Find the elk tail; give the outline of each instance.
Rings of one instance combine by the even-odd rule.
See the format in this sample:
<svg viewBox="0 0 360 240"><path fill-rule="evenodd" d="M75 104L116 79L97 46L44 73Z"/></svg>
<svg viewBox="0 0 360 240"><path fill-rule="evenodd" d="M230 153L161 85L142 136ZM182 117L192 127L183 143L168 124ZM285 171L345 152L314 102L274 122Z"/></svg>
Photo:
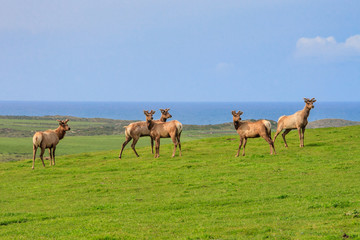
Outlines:
<svg viewBox="0 0 360 240"><path fill-rule="evenodd" d="M181 123L177 121L176 124L177 131L180 135L182 133L183 127Z"/></svg>
<svg viewBox="0 0 360 240"><path fill-rule="evenodd" d="M33 137L33 145L37 147L40 146L40 145L42 141L43 135L40 133L35 133L35 135Z"/></svg>
<svg viewBox="0 0 360 240"><path fill-rule="evenodd" d="M271 136L271 125L270 121L264 120L263 121L264 126L265 124L266 130L268 135Z"/></svg>
<svg viewBox="0 0 360 240"><path fill-rule="evenodd" d="M125 137L129 137L130 135L130 128L127 127L129 126L124 126L125 130Z"/></svg>

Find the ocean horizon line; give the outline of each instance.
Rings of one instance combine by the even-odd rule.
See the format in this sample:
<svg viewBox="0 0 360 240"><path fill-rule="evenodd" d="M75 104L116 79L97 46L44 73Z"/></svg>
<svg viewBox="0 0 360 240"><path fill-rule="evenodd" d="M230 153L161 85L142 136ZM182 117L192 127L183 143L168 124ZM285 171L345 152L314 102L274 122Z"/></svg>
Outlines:
<svg viewBox="0 0 360 240"><path fill-rule="evenodd" d="M52 101L43 102L23 101L0 101L0 115L21 116L71 116L83 118L102 118L128 120L140 120L144 119L144 115L143 110L156 110L155 118L160 114L159 108L170 108L170 112L174 119L178 120L185 124L205 125L210 124L218 124L232 121L231 111L233 110L245 112L242 116L243 119L267 119L277 121L280 116L285 115L290 115L298 111L303 109L305 105L303 101L293 102L72 102L66 101L62 102ZM360 102L316 102L309 116L309 121L313 121L321 119L341 119L353 121L360 121Z"/></svg>
<svg viewBox="0 0 360 240"><path fill-rule="evenodd" d="M242 100L244 101L105 101L107 100L101 101L91 101L83 100L85 101L79 100L68 100L70 101L64 100L0 100L0 102L31 102L58 103L296 103L303 102L303 98L299 100L283 101L270 100L252 101ZM327 101L320 101L323 103L360 103L360 99L359 101L354 101L342 100L338 101L330 100L331 101L325 100ZM316 101L319 102L319 100Z"/></svg>

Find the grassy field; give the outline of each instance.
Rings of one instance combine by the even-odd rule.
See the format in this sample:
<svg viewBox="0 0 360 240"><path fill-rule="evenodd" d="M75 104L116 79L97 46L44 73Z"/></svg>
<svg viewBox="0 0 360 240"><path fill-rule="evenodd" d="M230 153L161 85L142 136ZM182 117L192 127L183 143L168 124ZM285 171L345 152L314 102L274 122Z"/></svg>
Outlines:
<svg viewBox="0 0 360 240"><path fill-rule="evenodd" d="M338 128L312 129L305 131L305 148L300 149L297 134L292 131L288 136L289 149L284 149L281 137L276 141L277 155L269 156L269 145L262 139L249 139L247 146L247 156L234 158L239 143L236 134L220 137L188 141L183 143L183 156L171 158L172 145L161 145L160 159L153 159L149 147L138 147L140 158L136 158L129 148L122 159L118 160L118 150L58 156L56 166L43 168L38 159L35 170L31 170L31 160L0 163L0 239L267 239L343 239L360 239L360 147L360 126ZM65 139L60 143L68 150Z"/></svg>
<svg viewBox="0 0 360 240"><path fill-rule="evenodd" d="M71 154L95 152L101 151L116 150L120 151L122 144L125 140L125 135L97 135L95 136L67 136L57 145L56 152L56 156L68 155ZM15 161L32 158L32 137L18 137L14 138L0 137L0 162ZM191 140L223 135L219 133L201 135L198 131L191 132L191 131L182 135L181 140L183 143ZM147 146L150 146L150 137L143 137L137 142L136 148ZM124 154L127 155L132 155L134 154L130 146L132 142L127 144ZM161 144L172 144L171 139L162 139ZM49 156L47 149L45 152L45 156ZM37 157L39 157L40 149L37 152Z"/></svg>
<svg viewBox="0 0 360 240"><path fill-rule="evenodd" d="M43 131L49 129L55 129L58 125L56 119L61 119L70 118L69 125L71 129L57 147L56 154L59 156L67 154L71 154L121 149L121 146L125 139L124 132L124 126L128 125L131 121L95 118L82 118L62 116L28 117L26 116L0 116L0 162L21 160L31 158L32 156L32 136L37 131ZM196 126L197 125L185 125L182 137L182 142L209 137L220 136L235 132L230 122L225 124ZM139 140L136 147L149 146L151 141L148 136ZM164 139L162 142L166 144L172 141L169 139ZM130 148L131 143L129 143L126 149ZM46 150L46 156L49 154Z"/></svg>

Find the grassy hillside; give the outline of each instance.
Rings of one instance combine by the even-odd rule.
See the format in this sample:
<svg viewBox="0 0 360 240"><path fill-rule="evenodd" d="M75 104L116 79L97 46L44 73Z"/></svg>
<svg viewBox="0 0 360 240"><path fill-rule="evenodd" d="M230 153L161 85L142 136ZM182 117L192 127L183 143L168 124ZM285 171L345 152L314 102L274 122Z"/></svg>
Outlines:
<svg viewBox="0 0 360 240"><path fill-rule="evenodd" d="M71 126L72 130L68 132L68 136L83 136L106 135L119 135L124 133L124 126L126 126L132 122L137 121L107 119L101 118L83 118L68 116L45 116L41 117L19 116L0 116L0 137L31 137L37 131L41 131L49 129L53 129L57 127L56 119L70 119L69 126ZM200 132L203 134L222 133L232 133L234 129L232 121L227 123L211 125L183 125L184 129L184 132L193 131ZM271 120L272 128L276 130L276 122ZM229 121L232 119L229 115ZM255 121L253 118L249 121Z"/></svg>
<svg viewBox="0 0 360 240"><path fill-rule="evenodd" d="M94 152L101 151L116 150L120 151L120 150L125 139L125 135L97 135L93 136L67 136L57 145L56 152L56 156L59 156L72 154ZM32 158L32 137L14 138L0 137L0 162L13 161L17 161L25 159ZM182 134L181 141L185 142L196 139L212 136L220 136L220 133L204 134L198 131L190 131ZM150 137L141 137L137 144L135 149L146 146L150 146ZM132 155L134 154L130 146L132 142L127 144L124 154L127 155ZM171 139L162 139L162 144L172 144ZM45 152L45 156L49 156L48 149ZM39 157L40 149L37 152L37 157Z"/></svg>
<svg viewBox="0 0 360 240"><path fill-rule="evenodd" d="M67 116L48 116L40 117L18 116L0 116L0 137L31 137L37 131L43 131L49 129L55 129L58 125L56 120L58 119L63 120L67 118L70 119L69 126L73 129L66 134L69 136L82 136L105 135L116 135L124 133L124 126L125 126L134 121L120 120L107 119L99 118L82 118Z"/></svg>
<svg viewBox="0 0 360 240"><path fill-rule="evenodd" d="M31 160L0 163L0 239L266 239L340 239L347 236L351 239L360 239L360 190L359 186L360 170L360 126L338 128L310 129L305 133L305 148L300 149L297 135L292 131L288 136L289 149L284 149L281 137L276 141L277 155L269 156L269 147L263 139L248 139L247 156L234 158L239 141L237 135L190 141L183 143L183 156L171 158L172 145L162 145L159 159L154 159L149 152L149 147L139 148L140 159L135 157L128 149L122 160L117 159L118 151L110 151L69 155L58 157L57 166L43 168L38 159L35 170L31 170Z"/></svg>
<svg viewBox="0 0 360 240"><path fill-rule="evenodd" d="M38 117L16 116L0 116L0 162L21 160L32 157L32 137L35 132L50 129L55 129L58 125L55 119L61 119L70 118L69 125L71 129L57 147L56 153L58 157L65 154L71 154L121 149L121 146L125 139L123 127L134 121L119 120L96 118L81 118L65 116L52 116ZM182 141L186 141L208 137L219 136L231 133L235 133L235 129L229 123L225 124L197 126L193 125L188 125L184 126L184 132L182 135ZM150 139L146 137L139 140L136 147L146 146L150 146ZM165 139L163 143L171 143L170 139ZM129 143L126 149L130 148L131 143ZM45 155L48 155L47 150Z"/></svg>

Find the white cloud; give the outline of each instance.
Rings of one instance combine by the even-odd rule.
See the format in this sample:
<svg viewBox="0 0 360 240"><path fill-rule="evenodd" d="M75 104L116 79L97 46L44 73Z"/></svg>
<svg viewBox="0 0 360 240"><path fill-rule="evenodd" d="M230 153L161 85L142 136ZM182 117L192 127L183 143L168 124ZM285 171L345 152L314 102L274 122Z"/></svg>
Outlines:
<svg viewBox="0 0 360 240"><path fill-rule="evenodd" d="M297 41L296 48L295 56L300 57L319 57L332 58L341 57L356 56L360 56L360 35L355 35L347 38L345 42L337 42L334 37L330 36L331 37L323 38L318 36L314 38L304 38L306 37L301 38Z"/></svg>
<svg viewBox="0 0 360 240"><path fill-rule="evenodd" d="M224 72L230 70L232 67L233 69L233 64L231 63L221 62L217 64L216 67L216 71L219 72Z"/></svg>

